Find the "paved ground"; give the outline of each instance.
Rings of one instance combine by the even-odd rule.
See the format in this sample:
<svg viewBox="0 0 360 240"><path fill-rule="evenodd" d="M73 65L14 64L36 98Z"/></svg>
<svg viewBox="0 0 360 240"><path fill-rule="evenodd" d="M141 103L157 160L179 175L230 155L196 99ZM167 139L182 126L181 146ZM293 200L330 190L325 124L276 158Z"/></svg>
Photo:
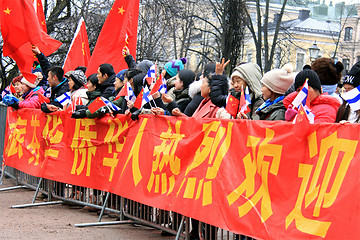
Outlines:
<svg viewBox="0 0 360 240"><path fill-rule="evenodd" d="M44 239L84 239L89 240L94 239L98 240L103 239L132 239L157 239L162 240L175 239L175 237L161 237L160 231L145 227L136 225L120 225L96 227L78 228L73 225L79 223L96 222L98 218L97 213L91 213L85 209L77 206L60 205L46 206L18 209L11 209L9 206L21 204L31 203L35 191L24 189L19 189L5 192L0 192L0 239L35 239L39 240ZM9 179L4 179L3 184L0 188L14 186L13 180ZM102 221L112 221L116 219L105 216Z"/></svg>

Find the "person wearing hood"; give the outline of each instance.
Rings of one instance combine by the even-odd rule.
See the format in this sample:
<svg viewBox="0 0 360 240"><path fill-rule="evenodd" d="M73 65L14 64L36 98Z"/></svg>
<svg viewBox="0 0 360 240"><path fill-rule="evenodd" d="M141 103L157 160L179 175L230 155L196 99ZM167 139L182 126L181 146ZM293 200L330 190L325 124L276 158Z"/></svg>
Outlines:
<svg viewBox="0 0 360 240"><path fill-rule="evenodd" d="M260 80L263 85L262 90L263 99L266 101L255 111L260 116L260 120L268 120L272 121L277 120L285 120L285 115L286 109L283 103L284 96L285 92L289 89L294 82L295 76L293 72L293 68L291 64L287 64L281 69L274 69L264 74L263 78Z"/></svg>
<svg viewBox="0 0 360 240"><path fill-rule="evenodd" d="M20 81L21 82L22 96L23 101L19 101L16 97L8 95L4 96L3 102L7 105L13 107L14 109L25 108L29 108L40 109L41 105L41 102L39 98L38 94L43 94L44 92L43 88L37 86L41 80L42 79L36 78L33 83L27 80L23 77Z"/></svg>
<svg viewBox="0 0 360 240"><path fill-rule="evenodd" d="M261 80L262 76L260 68L257 64L249 62L241 64L236 67L231 75L231 80L233 88L229 90L231 94L238 99L240 99L241 91L242 88L249 87L251 103L249 106L250 110L248 114L242 116L243 118L247 118L255 120L259 120L261 118L256 113L256 111L263 103L261 88L262 88L260 80ZM213 82L211 88L210 97L213 103L219 107L226 107L226 102L228 95L221 94L223 87L220 85L224 83L218 74L213 76Z"/></svg>
<svg viewBox="0 0 360 240"><path fill-rule="evenodd" d="M99 66L97 75L99 84L99 91L101 92L101 96L102 96L108 99L112 96L113 92L115 89L114 84L116 75L115 74L114 69L112 65L107 63L104 63Z"/></svg>
<svg viewBox="0 0 360 240"><path fill-rule="evenodd" d="M335 123L336 122L344 122L342 121L353 123L359 123L360 121L360 109L353 109L345 99L342 104L339 108L337 114ZM359 61L352 67L348 73L344 78L343 83L343 87L346 93L356 88L360 85L360 61Z"/></svg>
<svg viewBox="0 0 360 240"><path fill-rule="evenodd" d="M193 82L194 82L196 76L194 72L190 70L184 69L177 73L175 83L174 90L175 98L174 100L170 98L167 94L162 94L162 99L164 103L168 104L166 108L171 113L173 109L178 108L179 108L181 112L184 112L188 104L190 103L191 99L189 95L189 85Z"/></svg>
<svg viewBox="0 0 360 240"><path fill-rule="evenodd" d="M285 114L285 119L288 121L292 121L297 114L297 110L291 104L295 98L302 88L307 78L308 80L308 93L307 100L306 104L314 115L314 123L334 123L336 119L336 116L340 103L335 97L330 96L326 93L322 93L321 83L319 78L316 72L312 70L309 65L305 65L303 70L296 75L295 80L295 86L296 92L294 92L285 97L283 103L287 110Z"/></svg>

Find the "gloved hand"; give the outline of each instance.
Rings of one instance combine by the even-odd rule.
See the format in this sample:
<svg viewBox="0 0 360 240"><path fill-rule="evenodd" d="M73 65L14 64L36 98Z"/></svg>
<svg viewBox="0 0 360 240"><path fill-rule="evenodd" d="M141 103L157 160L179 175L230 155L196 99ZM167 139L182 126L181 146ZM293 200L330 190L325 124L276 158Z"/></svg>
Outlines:
<svg viewBox="0 0 360 240"><path fill-rule="evenodd" d="M3 100L2 100L4 104L9 105L7 106L14 104L15 102L19 102L19 98L18 100L14 95L10 94L8 94L4 96Z"/></svg>
<svg viewBox="0 0 360 240"><path fill-rule="evenodd" d="M88 108L84 105L76 105L76 109L75 110L77 111L83 109L87 110Z"/></svg>
<svg viewBox="0 0 360 240"><path fill-rule="evenodd" d="M11 106L13 109L17 109L15 110L19 109L19 101L17 102L12 103L14 104L8 105Z"/></svg>
<svg viewBox="0 0 360 240"><path fill-rule="evenodd" d="M285 115L285 120L288 121L292 121L294 119L298 112L297 110L293 109L294 108L290 105L288 109L286 110Z"/></svg>
<svg viewBox="0 0 360 240"><path fill-rule="evenodd" d="M141 112L141 109L136 110L135 112L131 113L131 119L134 121L139 119L139 116Z"/></svg>
<svg viewBox="0 0 360 240"><path fill-rule="evenodd" d="M86 109L82 109L78 110L73 113L72 112L71 118L79 119L80 118L85 118L86 116Z"/></svg>

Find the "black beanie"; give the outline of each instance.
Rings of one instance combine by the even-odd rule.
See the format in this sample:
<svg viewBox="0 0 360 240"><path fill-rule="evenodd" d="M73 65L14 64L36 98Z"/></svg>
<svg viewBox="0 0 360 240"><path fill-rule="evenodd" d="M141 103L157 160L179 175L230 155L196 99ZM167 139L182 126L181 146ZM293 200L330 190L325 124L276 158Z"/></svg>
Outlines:
<svg viewBox="0 0 360 240"><path fill-rule="evenodd" d="M294 82L295 90L296 90L300 87L305 83L306 79L308 79L308 85L312 87L313 89L317 89L321 94L322 92L321 87L321 83L319 78L316 72L310 69L311 68L309 65L305 65L302 71L297 74L295 78L295 84Z"/></svg>
<svg viewBox="0 0 360 240"><path fill-rule="evenodd" d="M183 82L183 89L187 89L191 83L195 80L196 74L192 71L187 69L183 69L178 72L180 80Z"/></svg>
<svg viewBox="0 0 360 240"><path fill-rule="evenodd" d="M355 87L355 88L359 86L360 84L360 61L353 65L353 66L345 77L344 76L343 84L349 84Z"/></svg>

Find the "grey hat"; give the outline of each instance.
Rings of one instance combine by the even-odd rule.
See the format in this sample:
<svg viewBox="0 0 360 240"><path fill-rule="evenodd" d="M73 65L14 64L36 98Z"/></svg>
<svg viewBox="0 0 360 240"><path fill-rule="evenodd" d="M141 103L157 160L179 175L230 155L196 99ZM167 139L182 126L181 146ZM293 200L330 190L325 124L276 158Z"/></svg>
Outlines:
<svg viewBox="0 0 360 240"><path fill-rule="evenodd" d="M70 75L70 76L74 82L75 80L80 85L82 86L86 84L87 83L87 79L83 71L79 70L77 70L73 71Z"/></svg>

